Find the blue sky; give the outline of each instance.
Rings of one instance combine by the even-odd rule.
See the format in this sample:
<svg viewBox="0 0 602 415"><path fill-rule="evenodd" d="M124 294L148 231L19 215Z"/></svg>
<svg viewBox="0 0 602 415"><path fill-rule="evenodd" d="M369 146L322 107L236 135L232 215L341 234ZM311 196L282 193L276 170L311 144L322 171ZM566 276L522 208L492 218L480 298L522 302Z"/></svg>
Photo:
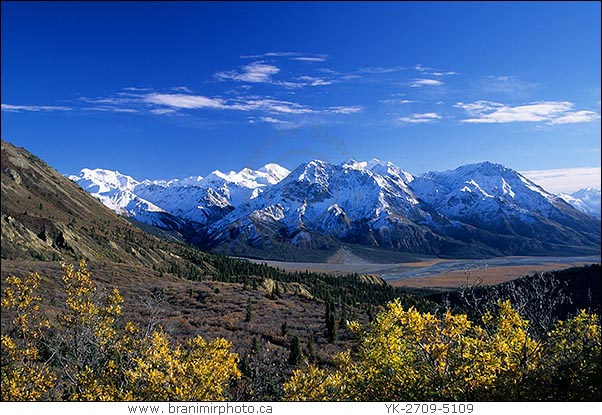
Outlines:
<svg viewBox="0 0 602 415"><path fill-rule="evenodd" d="M449 169L464 164L488 160L522 171L562 171L564 178L574 170L589 172L589 184L600 188L600 76L600 2L102 2L2 2L2 138L30 150L63 173L77 173L82 167L114 169L142 180L204 175L215 169L226 171L276 162L290 169L315 158L338 163L348 159L365 160L375 157L393 162L411 173Z"/></svg>

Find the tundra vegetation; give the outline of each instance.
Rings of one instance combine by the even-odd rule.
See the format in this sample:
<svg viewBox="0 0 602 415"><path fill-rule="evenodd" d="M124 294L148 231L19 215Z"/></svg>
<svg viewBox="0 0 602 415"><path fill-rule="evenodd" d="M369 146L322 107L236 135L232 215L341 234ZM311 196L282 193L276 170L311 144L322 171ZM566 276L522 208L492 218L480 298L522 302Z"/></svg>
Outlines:
<svg viewBox="0 0 602 415"><path fill-rule="evenodd" d="M124 321L122 314L123 299L118 289L100 290L83 260L77 269L72 265L63 265L63 284L65 303L57 315L49 316L41 311L42 298L38 294L40 275L32 272L27 278L7 277L1 307L13 317L9 329L2 332L2 400L142 400L190 401L236 399L242 379L261 378L254 391L263 399L276 397L286 400L358 400L381 401L414 400L602 400L600 314L581 310L564 319L547 322L545 326L526 319L517 308L528 314L527 303L503 298L488 299L487 305L479 304L478 290L468 289L459 294L465 300L467 313L453 311L450 306L428 312L396 300L391 301L366 324L341 319L340 324L353 333L355 343L351 349L337 354L330 365L316 363L313 340L304 348L296 336L291 339L288 365L296 369L280 386L259 373L259 345L254 341L254 354L240 360L229 341L219 337L209 341L199 336L174 340L153 318L145 324ZM326 303L326 335L329 341L336 341L332 328L335 322L336 307L329 299ZM541 297L546 295L540 280L535 279ZM250 301L246 318L253 319ZM500 298L503 290L492 291Z"/></svg>

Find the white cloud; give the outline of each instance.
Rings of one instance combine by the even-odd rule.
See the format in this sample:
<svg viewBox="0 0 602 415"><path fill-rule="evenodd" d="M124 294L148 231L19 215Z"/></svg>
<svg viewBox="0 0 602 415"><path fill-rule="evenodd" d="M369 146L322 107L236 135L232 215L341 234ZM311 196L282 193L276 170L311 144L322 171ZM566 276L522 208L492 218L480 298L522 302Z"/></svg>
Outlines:
<svg viewBox="0 0 602 415"><path fill-rule="evenodd" d="M439 86L443 85L443 82L438 80L430 79L415 79L410 85L410 87L414 87L433 86Z"/></svg>
<svg viewBox="0 0 602 415"><path fill-rule="evenodd" d="M326 61L326 58L324 57L317 57L303 56L299 56L301 57L296 57L290 58L293 60L307 62L322 62Z"/></svg>
<svg viewBox="0 0 602 415"><path fill-rule="evenodd" d="M229 104L227 108L243 110L248 111L253 110L262 111L274 114L276 113L281 114L299 115L306 114L351 114L361 112L364 108L358 105L354 106L337 106L322 108L313 108L297 103L288 101L278 100L270 98L259 98L247 99L239 98L237 103Z"/></svg>
<svg viewBox="0 0 602 415"><path fill-rule="evenodd" d="M177 108L190 109L207 108L222 109L226 108L222 99L216 98L209 98L204 96L181 94L171 94L153 93L145 96L144 101L148 103Z"/></svg>
<svg viewBox="0 0 602 415"><path fill-rule="evenodd" d="M145 89L131 88L117 92L114 96L91 98L81 97L77 100L87 105L78 106L78 110L123 113L145 113L159 116L174 115L186 110L212 110L245 112L253 122L261 121L276 124L275 119L281 126L289 126L299 122L299 116L306 115L346 115L353 114L363 111L365 107L358 105L318 106L311 106L289 100L276 99L269 96L238 94L236 90L231 91L233 96L226 97L197 95L193 93L186 87L171 87L164 91L153 91ZM21 106L6 104L2 104L2 111L12 112L25 111L40 111L71 110L71 108L55 106ZM326 85L329 80L325 78L304 76L299 78L299 85ZM277 115L286 116L289 120L278 120ZM266 120L260 120L261 115Z"/></svg>
<svg viewBox="0 0 602 415"><path fill-rule="evenodd" d="M321 62L325 61L330 57L326 54L312 54L296 52L266 52L266 53L254 55L244 55L239 57L246 59L250 59L273 58L289 58L293 60L311 62Z"/></svg>
<svg viewBox="0 0 602 415"><path fill-rule="evenodd" d="M394 105L402 105L406 104L417 103L418 101L403 99L387 99L383 100L379 100L378 102L380 103Z"/></svg>
<svg viewBox="0 0 602 415"><path fill-rule="evenodd" d="M432 71L435 69L425 66L421 64L416 64L418 65L415 65L414 69L418 71L423 73Z"/></svg>
<svg viewBox="0 0 602 415"><path fill-rule="evenodd" d="M252 55L241 55L240 58L243 59L258 59L278 57L286 57L299 56L299 52L267 52L267 53Z"/></svg>
<svg viewBox="0 0 602 415"><path fill-rule="evenodd" d="M467 103L459 102L454 105L454 107L460 108L465 110L468 114L472 116L476 116L484 113L488 111L494 111L499 108L505 106L502 104L489 101L480 100L472 103Z"/></svg>
<svg viewBox="0 0 602 415"><path fill-rule="evenodd" d="M310 76L301 76L296 79L303 81L304 85L315 86L320 86L331 85L334 81L323 78Z"/></svg>
<svg viewBox="0 0 602 415"><path fill-rule="evenodd" d="M295 124L292 122L275 118L274 117L264 116L260 116L259 121L271 124L275 126L275 127L279 129L283 129L294 128Z"/></svg>
<svg viewBox="0 0 602 415"><path fill-rule="evenodd" d="M276 124L283 123L286 121L281 120L271 117L266 117L262 116L258 118L264 122Z"/></svg>
<svg viewBox="0 0 602 415"><path fill-rule="evenodd" d="M569 112L561 116L550 121L550 124L554 125L559 124L579 123L586 122L591 122L597 120L601 118L599 114L592 111L583 110L579 111Z"/></svg>
<svg viewBox="0 0 602 415"><path fill-rule="evenodd" d="M131 108L112 107L102 106L100 107L89 107L83 108L84 110L95 111L107 112L126 113L135 113L139 112L139 110Z"/></svg>
<svg viewBox="0 0 602 415"><path fill-rule="evenodd" d="M276 74L281 71L278 67L260 62L254 62L244 66L240 72L234 71L229 71L219 72L215 74L215 77L221 80L230 80L253 83L271 83L271 76Z"/></svg>
<svg viewBox="0 0 602 415"><path fill-rule="evenodd" d="M599 167L587 167L585 168L570 168L558 169L538 170L522 171L520 173L542 187L549 192L557 194L560 193L572 193L583 188L591 187L600 189L602 174L602 169Z"/></svg>
<svg viewBox="0 0 602 415"><path fill-rule="evenodd" d="M363 73L374 74L383 74L388 73L397 72L401 71L405 69L403 66L392 66L390 67L367 67L361 68L360 67L359 72Z"/></svg>
<svg viewBox="0 0 602 415"><path fill-rule="evenodd" d="M151 90L149 88L131 87L127 87L122 89L125 91L136 92L143 92Z"/></svg>
<svg viewBox="0 0 602 415"><path fill-rule="evenodd" d="M413 68L417 71L422 73L423 74L435 76L442 76L459 75L461 74L455 71L445 71L426 66L419 64Z"/></svg>
<svg viewBox="0 0 602 415"><path fill-rule="evenodd" d="M157 109L152 109L149 111L153 114L157 115L161 115L172 114L177 112L177 110L170 108L155 108Z"/></svg>
<svg viewBox="0 0 602 415"><path fill-rule="evenodd" d="M238 97L235 102L228 105L227 108L232 109L236 109L246 111L254 110L263 111L271 113L292 114L298 115L301 114L307 114L317 112L313 109L298 103L287 101L278 100L270 98L250 98Z"/></svg>
<svg viewBox="0 0 602 415"><path fill-rule="evenodd" d="M445 71L447 72L435 71L437 72L432 72L431 75L436 76L447 76L456 75L460 75L460 73L453 71Z"/></svg>
<svg viewBox="0 0 602 415"><path fill-rule="evenodd" d="M436 121L443 118L439 115L431 112L432 113L415 113L410 116L402 117L398 118L398 122L403 123L417 124L437 122Z"/></svg>
<svg viewBox="0 0 602 415"><path fill-rule="evenodd" d="M470 117L461 121L465 123L499 123L522 122L545 122L551 125L560 124L586 122L593 121L600 118L599 114L592 111L572 111L574 104L567 101L551 101L531 103L525 105L513 106L487 101L478 101L471 103L465 103L459 102L453 106L460 108L466 111Z"/></svg>
<svg viewBox="0 0 602 415"><path fill-rule="evenodd" d="M334 114L350 114L357 113L363 111L363 107L358 105L354 106L337 106L328 108L325 112L331 113Z"/></svg>
<svg viewBox="0 0 602 415"><path fill-rule="evenodd" d="M34 112L57 111L70 111L72 108L64 106L49 106L27 105L21 105L1 104L1 110L7 112L18 112L27 111Z"/></svg>

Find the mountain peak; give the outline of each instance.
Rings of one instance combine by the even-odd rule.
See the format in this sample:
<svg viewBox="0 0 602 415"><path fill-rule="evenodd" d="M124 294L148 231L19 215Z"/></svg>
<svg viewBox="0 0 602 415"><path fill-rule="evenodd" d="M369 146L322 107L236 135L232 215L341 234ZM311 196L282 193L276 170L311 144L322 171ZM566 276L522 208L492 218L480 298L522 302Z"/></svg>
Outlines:
<svg viewBox="0 0 602 415"><path fill-rule="evenodd" d="M276 163L268 163L264 165L264 166L257 170L257 172L264 173L266 174L265 179L267 183L272 184L277 183L289 175L290 171L284 167Z"/></svg>
<svg viewBox="0 0 602 415"><path fill-rule="evenodd" d="M482 174L488 176L498 175L504 173L513 172L513 170L501 164L487 161L480 162L461 166L455 169L455 171L461 171L466 172L470 171L476 173Z"/></svg>
<svg viewBox="0 0 602 415"><path fill-rule="evenodd" d="M598 218L602 217L602 193L600 189L591 187L583 188L570 194L560 194L559 197L577 209Z"/></svg>
<svg viewBox="0 0 602 415"><path fill-rule="evenodd" d="M133 190L139 183L138 181L131 177L123 174L118 171L115 171L98 168L94 169L82 168L79 176L73 175L68 176L68 178L76 182L82 187L92 193L107 192L112 190L127 191Z"/></svg>

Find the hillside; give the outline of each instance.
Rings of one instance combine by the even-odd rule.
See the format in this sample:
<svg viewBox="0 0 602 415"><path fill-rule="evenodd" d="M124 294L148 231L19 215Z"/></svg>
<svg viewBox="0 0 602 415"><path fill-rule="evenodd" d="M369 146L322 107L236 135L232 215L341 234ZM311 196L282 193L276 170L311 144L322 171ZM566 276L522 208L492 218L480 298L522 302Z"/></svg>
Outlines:
<svg viewBox="0 0 602 415"><path fill-rule="evenodd" d="M182 258L174 252L169 252L176 247L147 234L123 218L116 215L74 183L66 179L40 159L24 150L2 140L1 160L2 170L1 178L2 190L2 259L72 260L84 258L152 268L173 261L184 264ZM211 265L198 262L198 271L206 273L212 271Z"/></svg>

